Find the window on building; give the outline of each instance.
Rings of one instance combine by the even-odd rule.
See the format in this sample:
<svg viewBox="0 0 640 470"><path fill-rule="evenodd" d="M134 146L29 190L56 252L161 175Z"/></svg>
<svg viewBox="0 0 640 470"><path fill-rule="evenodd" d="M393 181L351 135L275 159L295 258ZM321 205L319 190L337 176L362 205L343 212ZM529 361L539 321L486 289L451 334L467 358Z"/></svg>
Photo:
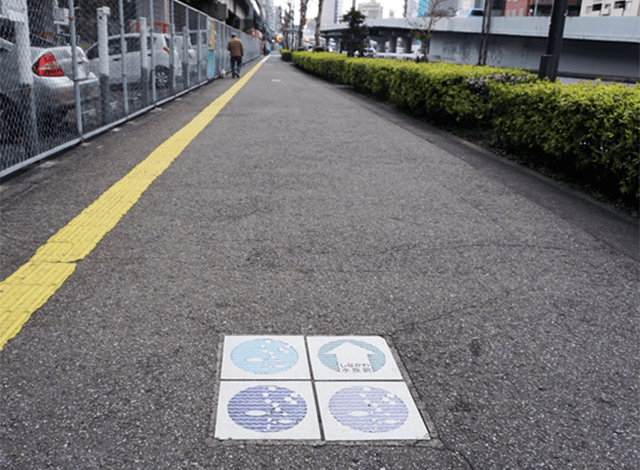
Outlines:
<svg viewBox="0 0 640 470"><path fill-rule="evenodd" d="M600 3L598 4L593 4L592 9L592 11L601 11L602 9L602 4Z"/></svg>
<svg viewBox="0 0 640 470"><path fill-rule="evenodd" d="M625 10L626 8L626 1L622 0L623 1L616 1L614 4L614 9L621 9Z"/></svg>

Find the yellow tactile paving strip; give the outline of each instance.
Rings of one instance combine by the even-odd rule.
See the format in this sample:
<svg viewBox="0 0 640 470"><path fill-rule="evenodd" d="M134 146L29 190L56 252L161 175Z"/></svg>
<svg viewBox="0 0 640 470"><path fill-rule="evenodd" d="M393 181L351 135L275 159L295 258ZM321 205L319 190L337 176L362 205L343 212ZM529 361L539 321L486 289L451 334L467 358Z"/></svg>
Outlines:
<svg viewBox="0 0 640 470"><path fill-rule="evenodd" d="M190 122L158 147L129 173L109 189L45 243L30 260L0 284L0 351L8 340L15 336L34 312L46 302L73 272L77 263L90 253L104 236L108 233L131 208L155 179L162 174L190 143L216 116L220 111L258 70L263 60Z"/></svg>

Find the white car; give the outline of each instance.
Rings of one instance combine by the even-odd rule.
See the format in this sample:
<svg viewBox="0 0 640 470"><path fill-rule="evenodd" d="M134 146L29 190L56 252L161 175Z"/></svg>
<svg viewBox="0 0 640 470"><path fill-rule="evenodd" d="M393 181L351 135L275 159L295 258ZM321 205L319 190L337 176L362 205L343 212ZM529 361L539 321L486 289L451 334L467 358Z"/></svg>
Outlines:
<svg viewBox="0 0 640 470"><path fill-rule="evenodd" d="M363 52L363 57L374 58L377 56L377 53L375 49L373 48L365 48Z"/></svg>
<svg viewBox="0 0 640 470"><path fill-rule="evenodd" d="M187 60L189 73L192 73L196 71L197 63L197 52L193 47L189 38L187 38L187 50L188 58ZM179 34L174 34L174 44L178 52L179 60L180 64L183 64L184 44L183 35ZM166 35L167 42L171 41L170 40L170 35Z"/></svg>
<svg viewBox="0 0 640 470"><path fill-rule="evenodd" d="M30 34L30 60L32 64L33 81L31 91L40 132L45 133L48 128L62 124L74 124L76 119L74 82L73 75L72 48L68 46L58 46L38 36ZM24 134L23 116L25 105L20 83L20 71L18 67L18 50L16 44L14 23L6 19L0 19L0 143L17 138ZM99 81L91 71L89 61L81 48L77 47L77 73L76 80L80 87L83 118L95 118L99 95Z"/></svg>
<svg viewBox="0 0 640 470"><path fill-rule="evenodd" d="M126 52L123 63L122 57L121 40L121 35L111 36L108 39L109 67L109 83L119 85L123 84L122 65L124 63L128 83L141 81L142 69L140 35L136 33L127 33L125 37ZM170 52L168 35L154 33L147 38L148 62L151 66L151 37L153 37L154 57L154 64L157 87L162 88L168 87L170 83ZM100 61L98 43L89 47L86 52L87 56L91 62L92 70L100 71L99 63ZM174 69L177 77L182 77L182 69L178 48L174 46Z"/></svg>

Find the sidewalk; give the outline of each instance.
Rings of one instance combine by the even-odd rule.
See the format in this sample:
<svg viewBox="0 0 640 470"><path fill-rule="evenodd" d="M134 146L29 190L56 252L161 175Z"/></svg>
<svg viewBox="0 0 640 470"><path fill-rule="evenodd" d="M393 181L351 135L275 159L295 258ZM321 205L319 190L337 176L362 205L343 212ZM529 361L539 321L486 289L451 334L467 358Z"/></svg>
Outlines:
<svg viewBox="0 0 640 470"><path fill-rule="evenodd" d="M638 460L638 300L637 223L355 94L306 75L274 56L267 60L83 259L64 283L0 351L0 468L227 469L345 469L636 468ZM292 337L298 352L313 351L313 336L383 338L402 376L375 383L384 389L393 380L407 384L430 438L380 440L354 438L332 441L320 393L307 400L307 419L321 417L321 437L305 440L302 433L284 441L218 439L218 394L230 380L220 376L225 337L235 336ZM37 249L238 81L224 78L2 184L2 279L6 279L32 257ZM322 388L314 362L323 351L308 356L310 376L281 379L286 386ZM243 75L258 66L254 63L243 66Z"/></svg>

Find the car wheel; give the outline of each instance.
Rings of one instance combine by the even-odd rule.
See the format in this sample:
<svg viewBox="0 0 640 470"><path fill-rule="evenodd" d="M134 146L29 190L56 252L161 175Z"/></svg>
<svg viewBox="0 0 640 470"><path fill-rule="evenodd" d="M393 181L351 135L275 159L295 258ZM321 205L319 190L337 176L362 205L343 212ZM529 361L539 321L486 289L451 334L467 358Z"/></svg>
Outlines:
<svg viewBox="0 0 640 470"><path fill-rule="evenodd" d="M22 127L20 113L10 100L0 97L0 143L7 143L15 140L18 136L19 132Z"/></svg>
<svg viewBox="0 0 640 470"><path fill-rule="evenodd" d="M168 88L170 81L170 76L169 69L165 67L157 67L155 73L156 88Z"/></svg>

